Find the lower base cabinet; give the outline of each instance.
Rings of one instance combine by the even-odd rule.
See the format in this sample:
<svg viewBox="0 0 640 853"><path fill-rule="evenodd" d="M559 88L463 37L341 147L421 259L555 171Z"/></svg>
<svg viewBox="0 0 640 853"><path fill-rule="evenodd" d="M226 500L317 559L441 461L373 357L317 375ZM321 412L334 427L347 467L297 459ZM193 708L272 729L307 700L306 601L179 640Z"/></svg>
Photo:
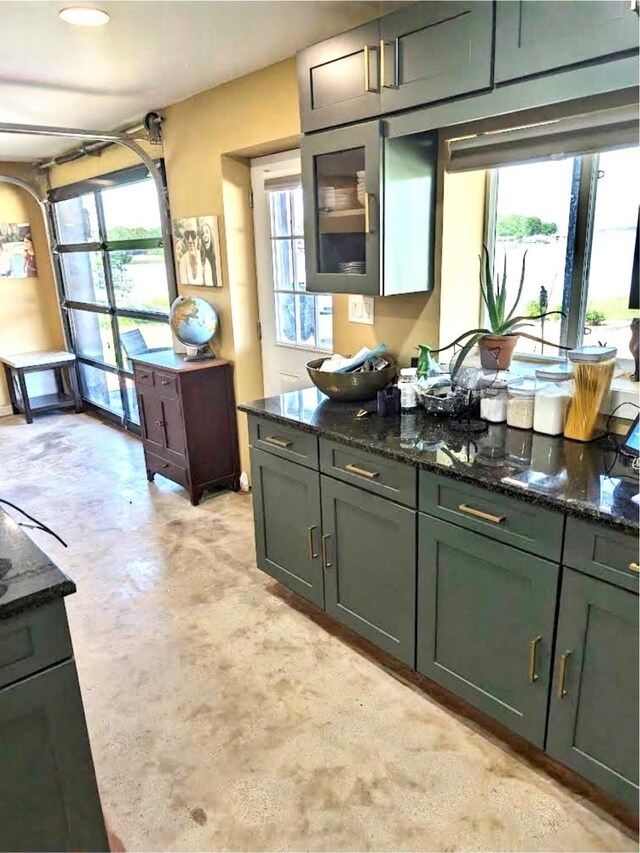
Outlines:
<svg viewBox="0 0 640 853"><path fill-rule="evenodd" d="M419 671L540 747L544 746L558 577L559 569L557 565L480 535L427 516L419 515L417 666Z"/></svg>
<svg viewBox="0 0 640 853"><path fill-rule="evenodd" d="M638 694L639 640L638 595L565 567L563 579L556 646L556 657L546 750L557 759L611 794L637 813L638 809L638 729L639 699Z"/></svg>
<svg viewBox="0 0 640 853"><path fill-rule="evenodd" d="M415 607L416 553L415 534L416 512L323 475L321 479L326 610L331 615L398 659L413 667L415 663Z"/></svg>

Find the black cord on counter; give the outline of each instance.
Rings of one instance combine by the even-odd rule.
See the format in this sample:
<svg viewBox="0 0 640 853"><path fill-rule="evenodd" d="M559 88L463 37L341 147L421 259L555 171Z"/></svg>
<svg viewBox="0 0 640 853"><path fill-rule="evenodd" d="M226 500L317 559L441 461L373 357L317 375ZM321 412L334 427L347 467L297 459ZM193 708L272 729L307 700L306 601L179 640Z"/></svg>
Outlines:
<svg viewBox="0 0 640 853"><path fill-rule="evenodd" d="M16 505L7 500L0 498L0 503L8 505L19 512L36 525L35 529L39 529L51 535L65 547L68 547L66 542L63 541L61 537L45 525ZM31 525L24 525L19 522L16 522L21 526L27 526L31 527Z"/></svg>

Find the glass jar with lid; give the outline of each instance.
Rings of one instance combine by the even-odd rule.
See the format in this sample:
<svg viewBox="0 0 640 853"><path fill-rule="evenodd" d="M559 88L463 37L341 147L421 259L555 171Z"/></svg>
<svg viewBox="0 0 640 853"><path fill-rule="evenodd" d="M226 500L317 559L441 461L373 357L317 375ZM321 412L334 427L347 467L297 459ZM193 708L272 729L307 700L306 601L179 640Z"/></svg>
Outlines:
<svg viewBox="0 0 640 853"><path fill-rule="evenodd" d="M536 384L535 380L525 379L521 379L508 384L507 422L510 427L515 427L521 429L531 429L533 426Z"/></svg>
<svg viewBox="0 0 640 853"><path fill-rule="evenodd" d="M568 411L564 431L565 437L581 441L591 440L603 400L609 390L614 370L617 351L616 347L585 346L569 351L568 357L573 366L574 392Z"/></svg>
<svg viewBox="0 0 640 853"><path fill-rule="evenodd" d="M572 371L570 365L558 365L536 370L536 378L538 382L535 395L533 429L537 432L553 436L563 434L567 412L573 393Z"/></svg>
<svg viewBox="0 0 640 853"><path fill-rule="evenodd" d="M507 416L508 393L506 380L492 377L487 377L480 380L478 387L480 394L480 414L481 418L492 423L502 423L506 421Z"/></svg>

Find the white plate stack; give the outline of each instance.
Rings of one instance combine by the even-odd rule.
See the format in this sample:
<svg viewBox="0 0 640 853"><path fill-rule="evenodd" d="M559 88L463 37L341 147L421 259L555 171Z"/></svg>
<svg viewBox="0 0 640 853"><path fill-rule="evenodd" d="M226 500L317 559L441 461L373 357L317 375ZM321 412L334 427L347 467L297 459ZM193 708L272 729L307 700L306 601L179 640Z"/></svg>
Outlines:
<svg viewBox="0 0 640 853"><path fill-rule="evenodd" d="M348 261L339 263L338 269L340 274L355 275L360 275L365 274L366 270L365 261Z"/></svg>
<svg viewBox="0 0 640 853"><path fill-rule="evenodd" d="M335 195L336 191L335 187L331 186L318 186L318 207L322 210L331 210L335 209L336 199Z"/></svg>
<svg viewBox="0 0 640 853"><path fill-rule="evenodd" d="M366 171L362 170L356 172L356 190L358 203L362 206L366 205L365 204L366 182Z"/></svg>
<svg viewBox="0 0 640 853"><path fill-rule="evenodd" d="M333 207L334 210L348 210L356 207L356 190L355 186L348 186L344 187L335 187L335 203Z"/></svg>

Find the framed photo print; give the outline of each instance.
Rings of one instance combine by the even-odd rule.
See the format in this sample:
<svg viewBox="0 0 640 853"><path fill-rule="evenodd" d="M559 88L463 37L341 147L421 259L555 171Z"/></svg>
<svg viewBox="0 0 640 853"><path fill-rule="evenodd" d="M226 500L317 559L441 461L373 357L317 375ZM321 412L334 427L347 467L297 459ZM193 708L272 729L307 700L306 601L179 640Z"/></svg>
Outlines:
<svg viewBox="0 0 640 853"><path fill-rule="evenodd" d="M177 269L177 279L179 285L195 286L222 287L218 217L212 216L190 217L174 220L174 241Z"/></svg>
<svg viewBox="0 0 640 853"><path fill-rule="evenodd" d="M11 279L34 278L38 275L30 227L28 223L0 223L0 278Z"/></svg>

